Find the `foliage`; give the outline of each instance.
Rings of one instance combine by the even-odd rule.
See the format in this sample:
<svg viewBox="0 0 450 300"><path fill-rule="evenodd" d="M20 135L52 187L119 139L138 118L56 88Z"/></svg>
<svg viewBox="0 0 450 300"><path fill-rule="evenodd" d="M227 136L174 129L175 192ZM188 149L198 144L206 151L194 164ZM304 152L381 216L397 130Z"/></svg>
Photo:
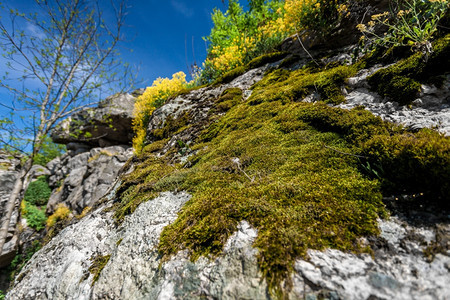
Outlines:
<svg viewBox="0 0 450 300"><path fill-rule="evenodd" d="M396 46L411 46L415 49L422 52L427 56L432 52L431 41L438 28L439 21L444 17L448 10L450 2L446 0L395 0L391 12L386 12L372 16L370 21L367 25L363 24L358 25L359 30L372 39L377 44L389 47ZM388 32L383 36L379 36L375 31L376 26L381 24L388 28Z"/></svg>
<svg viewBox="0 0 450 300"><path fill-rule="evenodd" d="M214 25L209 36L205 38L210 44L208 50L208 55L203 67L202 77L202 81L206 83L213 81L227 72L239 66L243 66L252 59L262 54L270 52L288 35L282 18L283 14L283 1L254 1L251 5L250 10L246 13L237 0L231 0L225 13L216 9L212 15L212 20Z"/></svg>
<svg viewBox="0 0 450 300"><path fill-rule="evenodd" d="M48 218L46 222L47 228L51 228L52 227L59 221L64 220L68 218L71 212L70 210L65 204L61 203L59 204L58 204L54 213L50 216Z"/></svg>
<svg viewBox="0 0 450 300"><path fill-rule="evenodd" d="M27 201L23 200L21 203L21 211L22 215L27 221L28 226L29 226L37 231L39 231L45 228L45 224L47 220L47 218L45 214L45 211L40 208L37 207L37 206L27 202Z"/></svg>
<svg viewBox="0 0 450 300"><path fill-rule="evenodd" d="M155 109L163 105L169 96L173 95L186 89L187 82L186 81L186 76L183 72L179 72L172 75L172 79L166 78L157 78L150 87L147 87L143 95L139 96L135 104L134 110L133 129L135 133L135 137L133 139L133 146L136 153L139 153L144 145L148 123L151 115Z"/></svg>
<svg viewBox="0 0 450 300"><path fill-rule="evenodd" d="M65 151L66 149L65 145L57 144L52 141L50 137L46 136L45 135L40 151L35 155L33 163L39 165L46 166L46 164L55 158L62 155Z"/></svg>
<svg viewBox="0 0 450 300"><path fill-rule="evenodd" d="M403 59L392 65L376 72L367 79L372 89L382 96L387 97L403 105L408 104L417 97L420 91L420 82L436 84L438 87L441 81L441 75L449 74L448 66L450 62L450 34L433 42L434 51L426 60L425 57L427 55L420 52Z"/></svg>
<svg viewBox="0 0 450 300"><path fill-rule="evenodd" d="M36 240L32 242L31 246L26 249L25 252L19 253L17 253L13 260L8 268L9 268L10 275L10 279L13 280L15 276L19 274L21 270L25 265L32 257L36 252L42 248L42 244L38 241Z"/></svg>
<svg viewBox="0 0 450 300"><path fill-rule="evenodd" d="M336 25L342 16L341 12L345 11L345 3L348 1L342 0L286 0L285 7L286 14L284 20L285 26L295 32L308 30L316 35L323 37L329 34L330 32Z"/></svg>
<svg viewBox="0 0 450 300"><path fill-rule="evenodd" d="M29 185L24 197L25 201L26 201L31 204L41 206L45 206L51 194L51 190L48 184L46 176L41 176L36 179L36 180L31 182Z"/></svg>

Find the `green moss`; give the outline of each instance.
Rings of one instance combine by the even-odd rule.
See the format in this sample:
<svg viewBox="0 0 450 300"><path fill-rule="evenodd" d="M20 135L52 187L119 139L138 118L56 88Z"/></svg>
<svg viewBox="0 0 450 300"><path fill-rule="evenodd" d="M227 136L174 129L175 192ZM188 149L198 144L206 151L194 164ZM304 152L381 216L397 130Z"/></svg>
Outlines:
<svg viewBox="0 0 450 300"><path fill-rule="evenodd" d="M386 68L380 70L368 77L368 82L373 90L381 95L397 102L402 105L407 105L419 95L421 83L431 83L439 85L442 81L440 75L448 74L450 65L450 34L433 43L433 53L426 61L422 53L416 53Z"/></svg>
<svg viewBox="0 0 450 300"><path fill-rule="evenodd" d="M172 115L167 116L166 120L165 120L162 128L152 130L151 135L157 139L163 139L167 138L172 135L181 128L182 128L188 124L189 122L190 117L189 112L186 112L182 114L182 115L175 119Z"/></svg>
<svg viewBox="0 0 450 300"><path fill-rule="evenodd" d="M286 102L301 100L309 94L316 91L320 96L322 101L334 104L343 103L345 99L341 91L341 87L347 78L353 76L356 72L356 68L349 66L339 66L330 69L312 73L311 69L303 69L294 71L290 71L283 69L278 69L270 71L263 79L254 86L254 90L249 103L255 105L267 101L276 101L280 100Z"/></svg>
<svg viewBox="0 0 450 300"><path fill-rule="evenodd" d="M288 54L284 52L274 52L272 53L264 54L251 60L247 65L237 67L227 72L223 75L214 81L213 85L224 84L231 82L232 80L250 70L261 66L267 63L275 62L281 59Z"/></svg>
<svg viewBox="0 0 450 300"><path fill-rule="evenodd" d="M450 138L444 136L434 131L428 129L424 129L415 134L407 133L392 135L378 135L367 141L362 148L362 154L367 156L372 165L377 165L380 173L382 173L382 179L383 187L386 193L409 194L419 194L433 201L439 203L441 207L450 206L449 200L450 190Z"/></svg>
<svg viewBox="0 0 450 300"><path fill-rule="evenodd" d="M99 256L92 257L91 260L92 263L88 270L93 276L92 287L98 279L100 275L101 272L108 262L111 256L112 255L107 255L103 256L97 255Z"/></svg>
<svg viewBox="0 0 450 300"><path fill-rule="evenodd" d="M225 112L232 108L234 106L238 104L242 101L243 92L241 89L237 88L228 88L230 89L226 89L216 101L216 104L215 109L211 110L211 112Z"/></svg>
<svg viewBox="0 0 450 300"><path fill-rule="evenodd" d="M203 255L213 257L220 254L226 241L241 221L246 220L259 231L254 246L258 248L258 263L272 291L281 296L281 282L287 279L287 286L296 259L307 257L307 250L331 248L356 252L369 251L366 247L359 244L360 237L378 235L377 218L386 214L382 200L382 191L416 192L412 187L402 185L409 180L407 176L428 177L422 184L424 193L434 189L429 185L434 182L441 187L439 194L450 194L448 179L450 160L447 148L448 139L435 133L406 133L403 129L384 122L362 108L347 110L328 106L325 102L307 103L297 101L316 90L326 102L340 102L340 85L357 71L355 67L339 66L334 68L314 71L308 69L293 71L272 69L255 87L252 95L245 103L240 99L242 91L235 89L226 90L217 101L215 109L230 100L232 105L225 105L226 113L219 118L214 117L190 149L195 153L186 164L172 164L170 150L164 155L157 151L163 147L161 140L148 146L140 156L133 158L134 171L122 176L123 183L118 192L120 199L115 205L115 218L119 223L142 202L153 198L161 191L185 190L192 194L191 200L186 203L175 222L163 229L158 250L166 259L183 249L188 249L193 260ZM390 165L393 169L389 175L369 166ZM415 164L423 164L428 172L416 172ZM385 187L390 185L396 187L390 190Z"/></svg>
<svg viewBox="0 0 450 300"><path fill-rule="evenodd" d="M227 72L216 80L213 84L214 85L225 84L230 82L237 77L245 73L247 70L244 66L240 66L235 68L234 69Z"/></svg>
<svg viewBox="0 0 450 300"><path fill-rule="evenodd" d="M272 63L278 61L282 59L288 55L288 53L284 52L271 52L273 53L268 53L260 56L253 59L246 65L246 69L248 70L260 67L268 63Z"/></svg>

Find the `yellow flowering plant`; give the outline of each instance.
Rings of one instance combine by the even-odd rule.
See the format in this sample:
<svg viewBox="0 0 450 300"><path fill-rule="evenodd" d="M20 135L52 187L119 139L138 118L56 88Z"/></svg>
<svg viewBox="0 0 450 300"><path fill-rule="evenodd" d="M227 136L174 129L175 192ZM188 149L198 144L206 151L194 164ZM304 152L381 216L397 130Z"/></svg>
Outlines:
<svg viewBox="0 0 450 300"><path fill-rule="evenodd" d="M426 59L432 51L431 42L433 36L437 30L439 21L443 18L448 11L450 3L448 0L396 0L391 12L386 12L379 14L373 15L367 24L360 24L356 27L367 37L377 44L384 46L411 46L416 50L423 52ZM379 25L386 26L388 30L382 37L375 33L375 26Z"/></svg>
<svg viewBox="0 0 450 300"><path fill-rule="evenodd" d="M157 78L150 87L147 87L143 94L139 96L135 104L134 109L133 130L134 128L135 136L133 139L133 146L136 153L140 153L144 144L146 136L146 127L151 115L155 109L163 105L166 100L172 95L185 89L188 84L186 80L186 76L184 72L180 72L173 74L171 79L167 78Z"/></svg>

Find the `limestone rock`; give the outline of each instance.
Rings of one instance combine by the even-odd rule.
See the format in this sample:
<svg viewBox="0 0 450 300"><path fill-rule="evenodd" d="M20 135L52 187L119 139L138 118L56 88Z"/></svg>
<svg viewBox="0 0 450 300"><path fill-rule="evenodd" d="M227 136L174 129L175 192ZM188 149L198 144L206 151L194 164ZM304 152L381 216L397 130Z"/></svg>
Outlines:
<svg viewBox="0 0 450 300"><path fill-rule="evenodd" d="M89 151L74 156L66 155L55 159L47 164L51 174L49 181L53 191L48 202L46 211L49 214L53 213L59 203L62 203L71 209L79 213L87 206L91 207L102 197L103 197L117 177L118 172L132 154L131 148L124 146L112 146L104 148L94 148Z"/></svg>
<svg viewBox="0 0 450 300"><path fill-rule="evenodd" d="M75 155L81 152L86 151L93 147L105 147L115 145L130 144L132 139L132 124L134 105L136 98L129 94L118 94L107 98L98 105L98 107L85 109L63 121L58 125L52 133L52 138L54 142L68 145L68 151L74 151Z"/></svg>
<svg viewBox="0 0 450 300"><path fill-rule="evenodd" d="M20 160L7 153L0 151L0 208L1 216L0 220L3 220L6 205L9 200L10 194L13 188L18 174L17 169L20 164ZM15 230L18 219L18 207L14 211L9 225L7 238L0 257L0 268L8 265L14 257L18 246L18 237Z"/></svg>

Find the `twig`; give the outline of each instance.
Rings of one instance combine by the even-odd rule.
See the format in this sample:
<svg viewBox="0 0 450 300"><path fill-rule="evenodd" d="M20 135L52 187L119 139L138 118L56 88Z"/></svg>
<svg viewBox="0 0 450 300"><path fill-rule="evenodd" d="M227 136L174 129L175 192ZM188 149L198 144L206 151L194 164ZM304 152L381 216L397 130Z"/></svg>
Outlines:
<svg viewBox="0 0 450 300"><path fill-rule="evenodd" d="M304 46L299 36L297 28L296 29L297 33L296 34L297 39L304 50L310 57L314 63L318 66L320 66L320 65L313 57Z"/></svg>

